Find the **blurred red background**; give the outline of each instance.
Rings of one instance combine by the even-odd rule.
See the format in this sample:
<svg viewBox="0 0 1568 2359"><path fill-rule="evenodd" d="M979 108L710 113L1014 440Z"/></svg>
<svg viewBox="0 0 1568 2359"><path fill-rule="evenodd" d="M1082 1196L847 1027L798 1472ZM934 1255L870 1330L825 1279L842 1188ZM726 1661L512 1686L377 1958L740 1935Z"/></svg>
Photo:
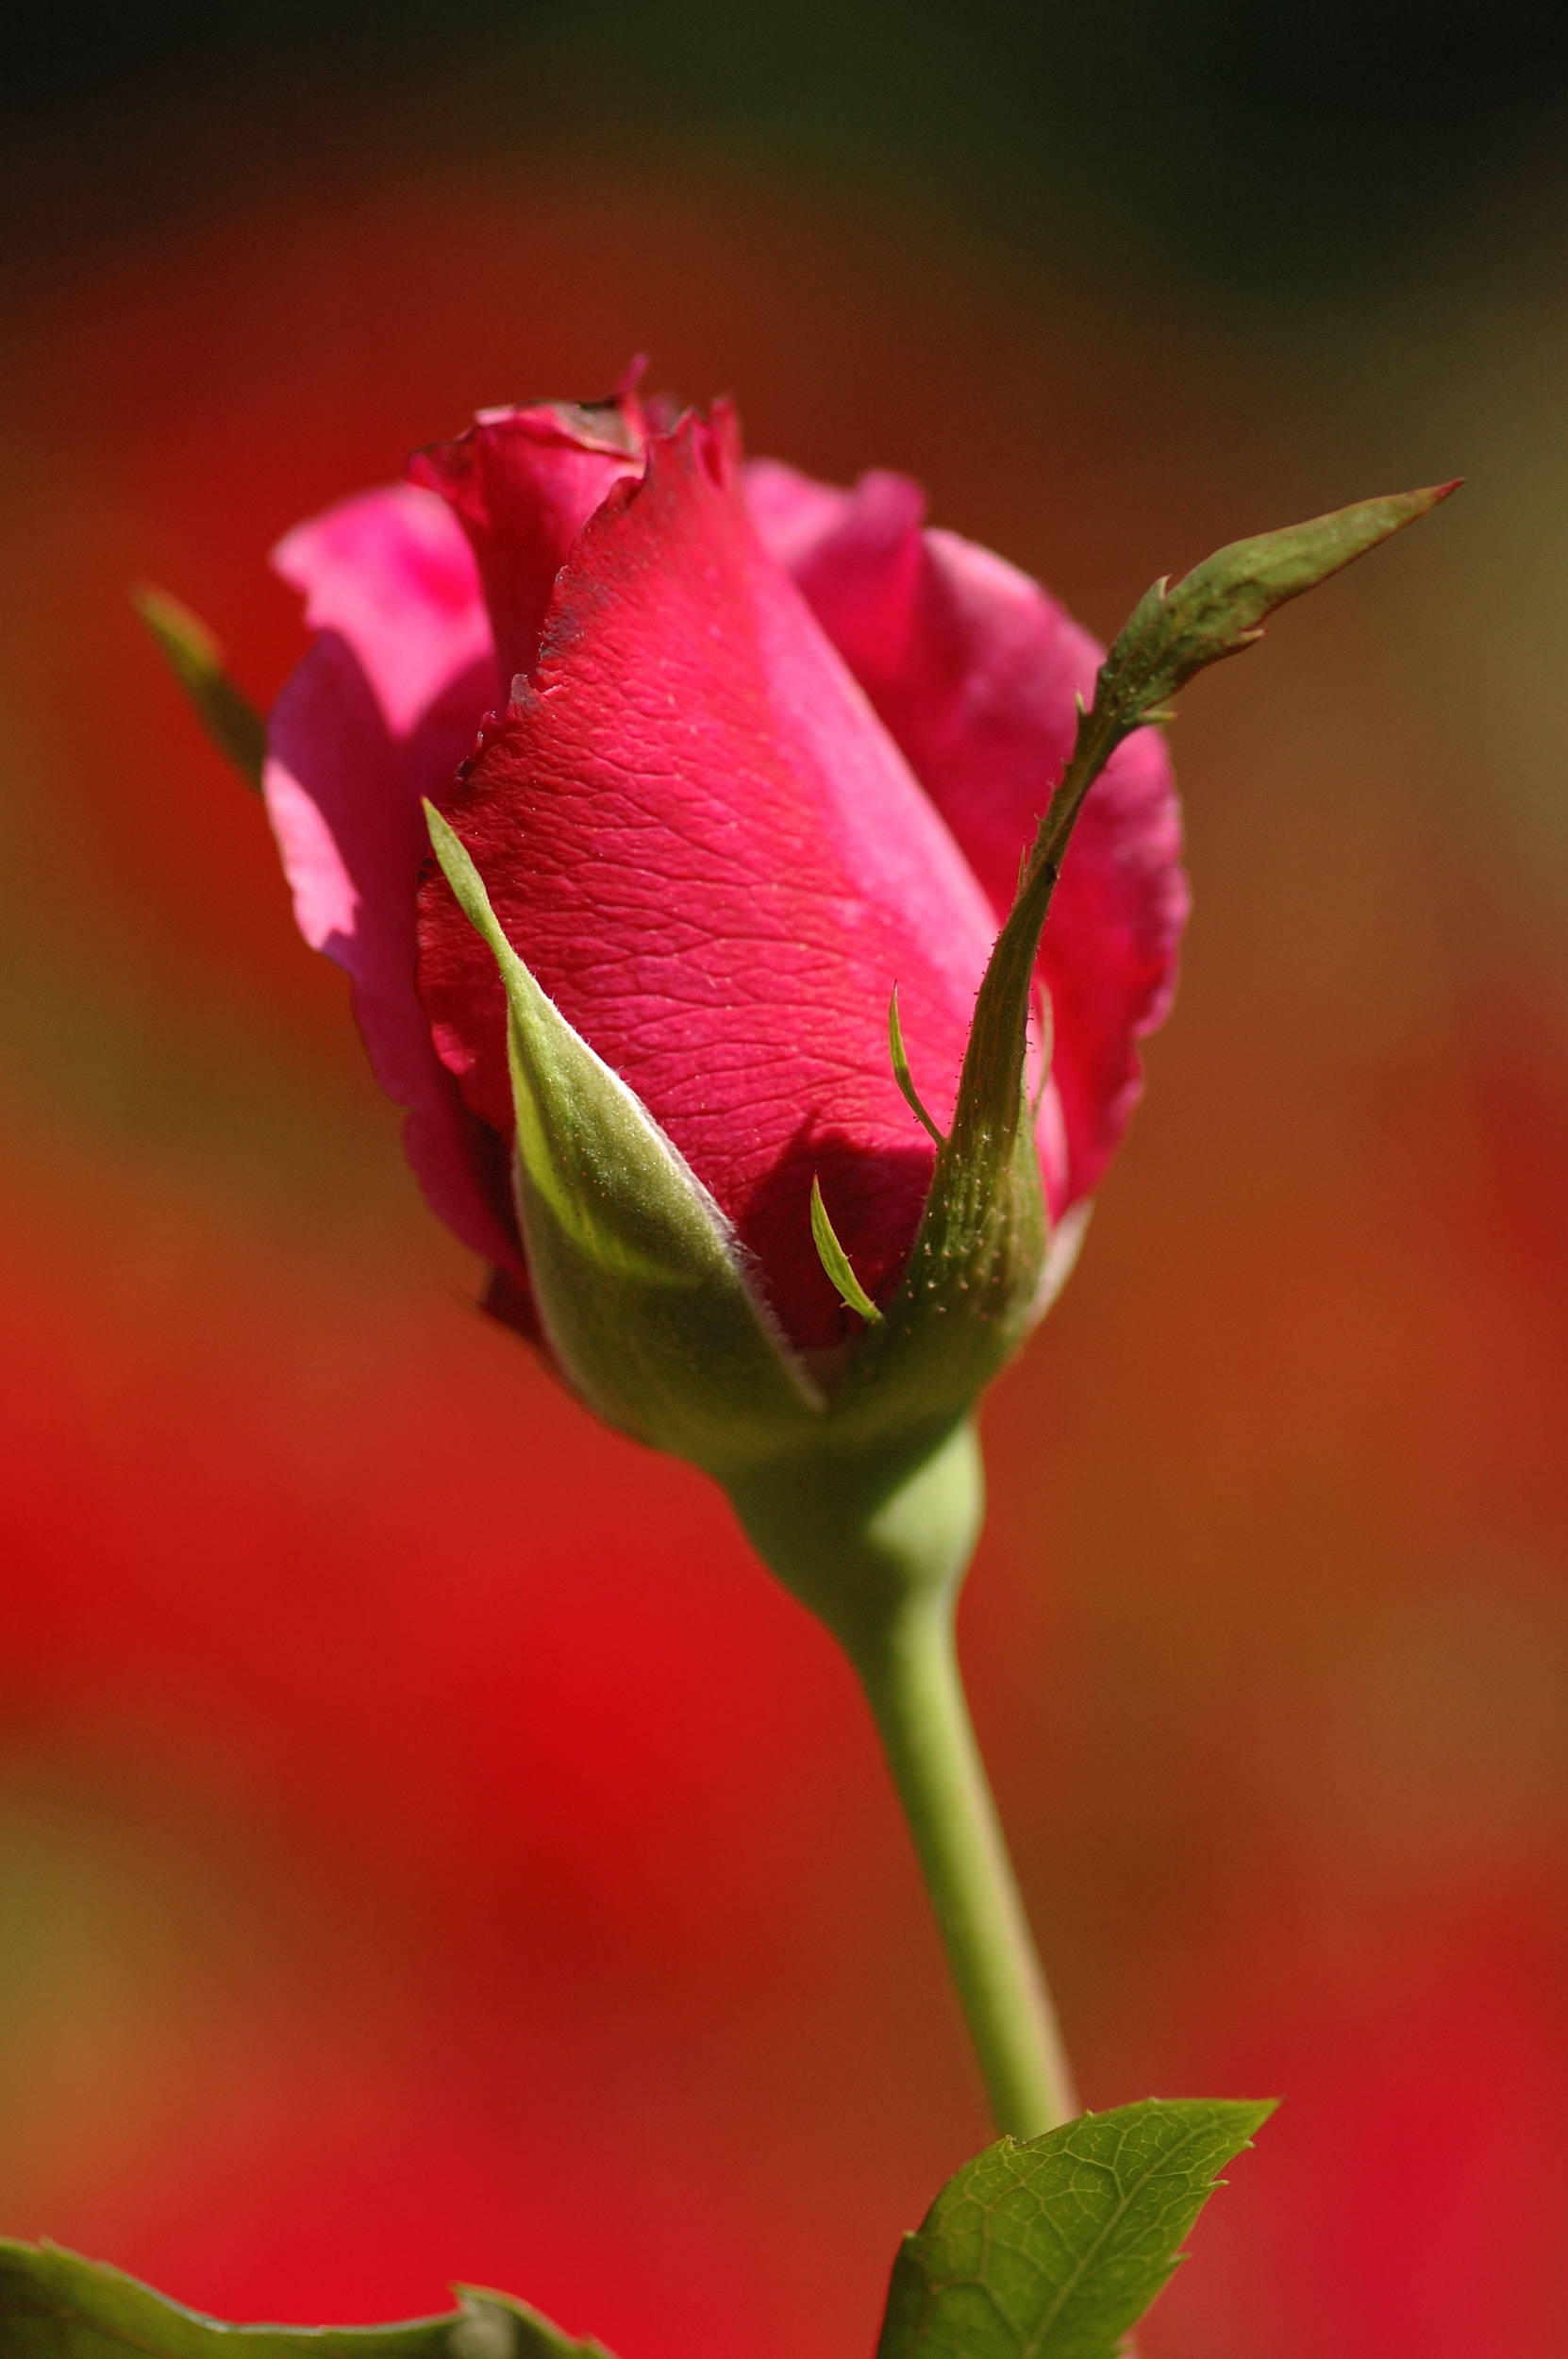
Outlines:
<svg viewBox="0 0 1568 2359"><path fill-rule="evenodd" d="M369 2318L440 2307L452 2278L503 2284L631 2359L842 2359L870 2351L894 2241L986 2129L909 1862L858 1700L825 1640L751 1564L715 1493L595 1428L466 1303L475 1273L418 1206L330 969L298 945L259 811L201 740L127 611L126 585L150 577L207 613L264 700L303 643L263 555L284 527L500 399L601 391L637 347L685 395L734 389L753 444L840 480L875 462L919 474L939 516L1037 571L1105 634L1149 579L1228 538L1367 494L1465 470L1465 499L1276 626L1265 649L1191 692L1177 736L1197 903L1182 995L1073 1286L988 1415L995 1505L964 1615L976 1706L1088 2096L1285 2094L1146 2333L1151 2359L1463 2359L1562 2342L1568 2004L1563 1686L1568 1664L1568 1058L1557 395L1568 311L1550 277L1560 192L1523 151L1430 215L1382 281L1274 289L1141 277L1125 250L1016 253L961 223L705 152L627 159L563 135L525 165L384 135L304 165L268 118L168 203L61 199L18 270L4 409L6 940L0 1862L0 2222L108 2257L222 2315Z"/></svg>

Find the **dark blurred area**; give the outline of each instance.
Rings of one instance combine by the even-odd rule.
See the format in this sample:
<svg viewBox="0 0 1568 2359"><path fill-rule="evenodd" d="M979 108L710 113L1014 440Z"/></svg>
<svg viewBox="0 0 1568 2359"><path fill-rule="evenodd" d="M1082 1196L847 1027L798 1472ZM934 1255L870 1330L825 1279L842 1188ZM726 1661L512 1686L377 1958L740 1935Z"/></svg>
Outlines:
<svg viewBox="0 0 1568 2359"><path fill-rule="evenodd" d="M928 484L935 516L1034 570L1107 635L1150 579L1228 539L1373 493L1465 473L1462 499L1274 627L1267 646L1192 691L1176 734L1197 904L1182 995L1072 1287L989 1415L995 1505L964 1621L977 1711L1088 2095L1285 2094L1146 2332L1147 2359L1458 2359L1564 2346L1568 2079L1568 723L1563 719L1568 19L1542 8L949 4L596 6L17 8L0 31L5 372L0 387L0 778L10 895L1 942L0 1367L0 2226L86 2248L225 2315L371 2318L439 2306L453 2277L506 2284L632 2359L847 2359L870 2350L894 2241L986 2128L875 1749L827 1643L751 1567L716 1496L591 1425L509 1341L466 1311L475 1274L417 1204L330 970L298 945L259 812L198 735L128 611L127 585L152 577L207 613L264 701L304 644L264 554L284 528L498 400L602 390L637 348L686 396L734 390L752 443L834 479L893 463Z"/></svg>
<svg viewBox="0 0 1568 2359"><path fill-rule="evenodd" d="M256 6L218 12L189 0L133 8L82 7L15 10L5 40L5 107L25 136L65 147L148 211L211 177L210 136L249 135L257 176L297 177L313 131L396 132L426 152L512 160L551 140L624 165L723 160L768 177L792 174L883 207L897 202L1010 251L1057 250L1064 232L1107 241L1128 260L1261 286L1366 277L1521 144L1552 141L1568 70L1568 21L1526 0L1443 9L1336 0L1311 9L1226 0L1129 0L1105 10L1027 0L875 0L752 10L695 0L654 9L608 0L591 11L492 0Z"/></svg>

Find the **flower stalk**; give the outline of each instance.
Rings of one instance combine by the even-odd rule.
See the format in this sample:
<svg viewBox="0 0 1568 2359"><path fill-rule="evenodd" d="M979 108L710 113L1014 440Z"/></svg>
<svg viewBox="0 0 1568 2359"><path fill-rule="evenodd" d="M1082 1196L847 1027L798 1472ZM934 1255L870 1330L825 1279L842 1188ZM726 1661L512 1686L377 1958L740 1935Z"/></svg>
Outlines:
<svg viewBox="0 0 1568 2359"><path fill-rule="evenodd" d="M998 2130L1023 2141L1059 2127L1078 2114L1078 2103L1055 2010L1023 1906L967 1707L956 1649L954 1595L914 1596L886 1626L880 1645L866 1649L855 1665L877 1728L911 1837Z"/></svg>
<svg viewBox="0 0 1568 2359"><path fill-rule="evenodd" d="M956 1650L956 1603L985 1513L983 1470L975 1425L965 1418L920 1457L876 1465L863 1450L813 1454L731 1486L732 1500L759 1556L832 1632L852 1665L876 1722L998 2129L1018 2138L1035 2137L1073 2117L1078 2108L1052 2003L1026 1916L968 1711Z"/></svg>

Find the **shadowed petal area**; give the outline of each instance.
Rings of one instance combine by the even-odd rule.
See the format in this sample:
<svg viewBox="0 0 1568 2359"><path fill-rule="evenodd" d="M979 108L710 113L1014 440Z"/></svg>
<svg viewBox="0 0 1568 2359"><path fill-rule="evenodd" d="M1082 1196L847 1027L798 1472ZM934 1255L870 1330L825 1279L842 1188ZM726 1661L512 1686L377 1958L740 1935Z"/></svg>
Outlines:
<svg viewBox="0 0 1568 2359"><path fill-rule="evenodd" d="M619 487L585 527L559 579L537 666L444 805L476 861L504 929L559 1007L662 1123L757 1255L765 1289L792 1341L808 1348L833 1345L844 1319L810 1239L809 1181L818 1172L832 1223L868 1292L886 1291L907 1256L928 1181L932 1152L892 1081L886 1039L887 1000L895 982L925 1092L939 1121L949 1113L974 996L994 929L990 910L953 839L785 576L759 545L740 485L732 426L725 412L653 441L643 481ZM499 1129L511 1123L500 991L489 958L438 875L427 874L421 895L420 987L439 1047L475 1111Z"/></svg>
<svg viewBox="0 0 1568 2359"><path fill-rule="evenodd" d="M643 430L640 405L630 378L609 400L591 404L553 401L483 411L461 438L414 454L408 470L410 480L439 493L459 520L473 547L489 612L503 682L532 667L556 577L580 527L617 482L642 473Z"/></svg>
<svg viewBox="0 0 1568 2359"><path fill-rule="evenodd" d="M849 493L818 484L778 462L760 460L747 469L747 495L765 543L792 577L949 827L999 915L1011 904L1021 857L1061 774L1074 740L1076 693L1089 696L1103 651L1039 585L995 556L946 531L923 529L925 500L917 485L895 474L870 473ZM1052 1085L1043 1108L1042 1144L1054 1211L1092 1192L1119 1143L1141 1086L1137 1042L1162 1020L1174 987L1176 949L1188 905L1174 784L1163 741L1148 728L1127 740L1091 792L1069 851L1043 939L1040 971L1053 1008ZM1058 1128L1065 1139L1065 1173L1052 1141Z"/></svg>
<svg viewBox="0 0 1568 2359"><path fill-rule="evenodd" d="M435 1050L414 984L413 890L426 844L420 799L450 781L498 692L493 656L473 557L444 505L428 492L396 485L349 500L292 530L274 553L277 571L306 597L307 621L320 634L282 691L269 721L265 793L302 934L353 978L355 1012L378 1081L408 1111L406 1152L432 1209L475 1251L522 1274L504 1151L466 1108Z"/></svg>

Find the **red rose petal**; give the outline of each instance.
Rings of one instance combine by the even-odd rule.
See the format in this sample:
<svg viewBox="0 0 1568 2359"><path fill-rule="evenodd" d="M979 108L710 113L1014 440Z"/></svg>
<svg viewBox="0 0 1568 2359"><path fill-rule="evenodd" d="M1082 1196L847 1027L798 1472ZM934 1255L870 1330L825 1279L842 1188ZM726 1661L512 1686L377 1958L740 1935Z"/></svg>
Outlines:
<svg viewBox="0 0 1568 2359"><path fill-rule="evenodd" d="M766 544L791 573L956 837L999 915L1011 904L1021 855L1059 778L1074 740L1076 694L1090 695L1103 650L1043 589L1001 559L944 530L922 530L926 502L917 485L890 473L868 474L851 493L823 486L775 461L747 468L747 494ZM1148 729L1126 741L1092 791L1076 832L1043 940L1040 973L1053 1004L1053 1082L1066 1141L1066 1175L1047 1173L1058 1213L1094 1188L1121 1138L1141 1086L1136 1042L1162 1020L1174 987L1176 948L1188 906L1174 785L1162 739Z"/></svg>
<svg viewBox="0 0 1568 2359"><path fill-rule="evenodd" d="M808 1195L815 1172L851 1262L873 1295L892 1281L909 1247L928 1180L932 1152L892 1080L886 1040L886 1005L895 983L921 1086L940 1121L950 1108L974 996L994 930L989 909L952 837L751 525L726 425L692 420L651 445L646 477L614 493L585 528L560 578L536 670L445 805L477 862L505 930L560 1009L661 1122L758 1256L766 1289L788 1332L803 1347L831 1346L844 1318L811 1245ZM500 992L489 957L438 877L427 876L421 894L420 987L439 1047L471 1107L496 1129L511 1127Z"/></svg>
<svg viewBox="0 0 1568 2359"><path fill-rule="evenodd" d="M269 723L265 792L302 933L353 978L355 1012L379 1082L406 1109L405 1148L431 1207L475 1252L522 1272L504 1156L465 1107L435 1052L414 985L413 888L427 843L420 800L449 783L498 687L474 560L445 508L427 492L397 485L349 500L291 532L274 554L278 572L307 597L307 619L320 635L281 693Z"/></svg>

